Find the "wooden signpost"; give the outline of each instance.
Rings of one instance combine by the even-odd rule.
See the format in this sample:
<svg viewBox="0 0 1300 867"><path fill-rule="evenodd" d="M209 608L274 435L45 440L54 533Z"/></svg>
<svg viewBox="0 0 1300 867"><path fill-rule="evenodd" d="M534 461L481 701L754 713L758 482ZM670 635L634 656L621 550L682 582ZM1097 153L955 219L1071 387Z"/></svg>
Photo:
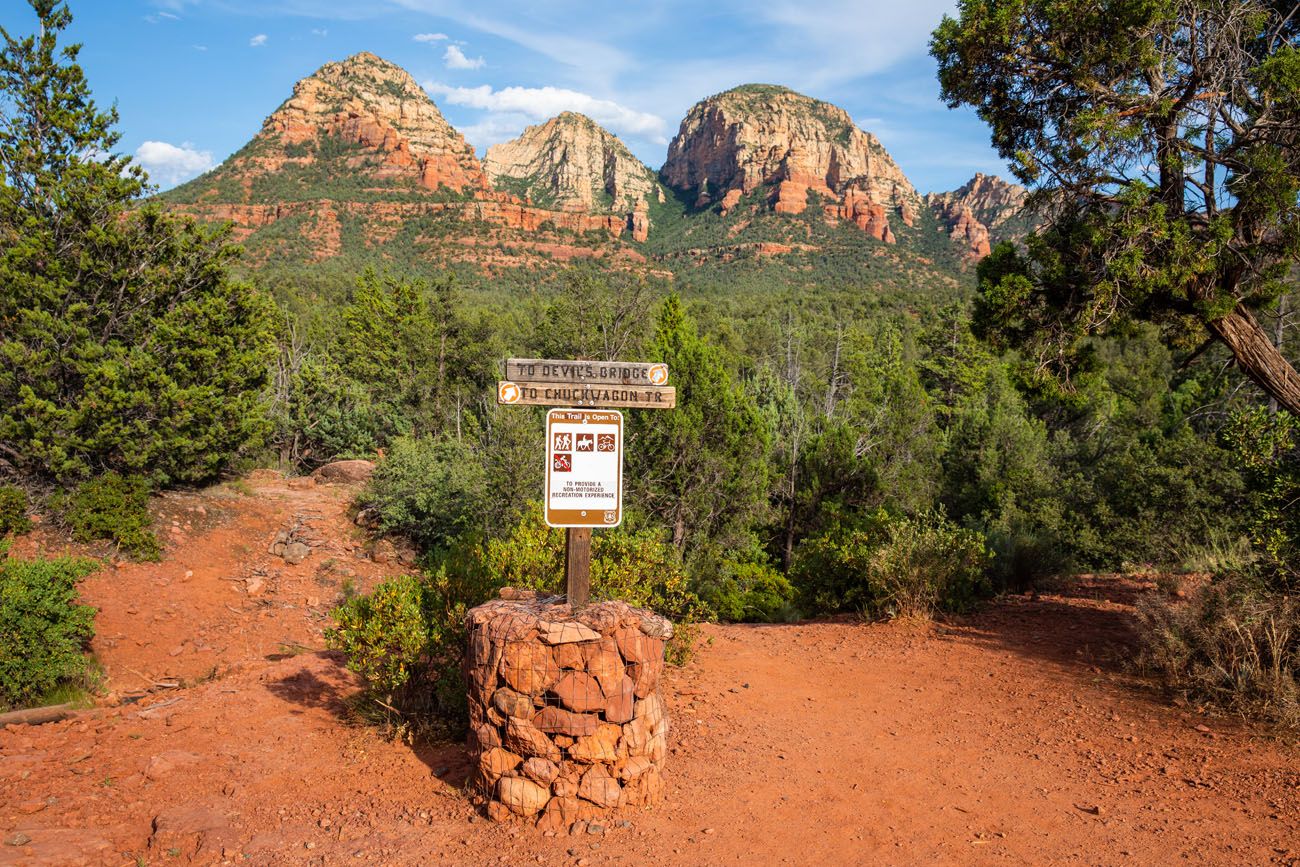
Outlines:
<svg viewBox="0 0 1300 867"><path fill-rule="evenodd" d="M497 397L501 405L541 405L555 407L547 413L545 507L547 525L566 528L566 572L568 600L575 608L585 604L589 596L591 528L618 526L622 518L623 417L615 408L674 409L676 392L668 383L668 367L660 363L606 362L581 360L507 359L505 380L498 382Z"/></svg>

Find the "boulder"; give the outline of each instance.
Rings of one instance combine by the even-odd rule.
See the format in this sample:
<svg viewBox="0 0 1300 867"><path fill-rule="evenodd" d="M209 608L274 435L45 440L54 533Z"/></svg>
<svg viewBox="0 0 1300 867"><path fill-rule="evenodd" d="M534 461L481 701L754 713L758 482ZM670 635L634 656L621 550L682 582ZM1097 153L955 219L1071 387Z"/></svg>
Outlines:
<svg viewBox="0 0 1300 867"><path fill-rule="evenodd" d="M486 784L490 785L505 774L519 766L522 761L521 756L499 747L494 747L481 754L479 762L480 777Z"/></svg>
<svg viewBox="0 0 1300 867"><path fill-rule="evenodd" d="M581 817L581 806L577 798L572 796L562 797L557 796L551 799L537 822L537 828L543 832L550 831L558 834L564 832Z"/></svg>
<svg viewBox="0 0 1300 867"><path fill-rule="evenodd" d="M638 698L643 699L655 694L664 665L662 657L655 659L648 659L629 667L635 682L635 693Z"/></svg>
<svg viewBox="0 0 1300 867"><path fill-rule="evenodd" d="M470 737L480 752L496 747L500 747L502 743L500 734L496 727L483 723L472 727Z"/></svg>
<svg viewBox="0 0 1300 867"><path fill-rule="evenodd" d="M612 638L588 644L583 646L583 653L586 663L586 671L598 680L602 688L609 694L618 690L626 669L615 642Z"/></svg>
<svg viewBox="0 0 1300 867"><path fill-rule="evenodd" d="M531 718L534 710L533 702L531 698L507 687L500 687L493 695L493 704L500 713L507 717Z"/></svg>
<svg viewBox="0 0 1300 867"><path fill-rule="evenodd" d="M601 807L610 808L618 805L621 793L621 787L617 781L610 776L602 765L594 765L584 775L578 788L578 797L584 799Z"/></svg>
<svg viewBox="0 0 1300 867"><path fill-rule="evenodd" d="M604 708L605 718L608 722L622 724L630 721L634 715L635 693L635 684L631 678L624 676L617 691L607 696Z"/></svg>
<svg viewBox="0 0 1300 867"><path fill-rule="evenodd" d="M555 780L559 773L559 767L553 762L537 757L533 757L524 762L522 770L524 775L543 785L549 785Z"/></svg>
<svg viewBox="0 0 1300 867"><path fill-rule="evenodd" d="M622 726L610 724L600 724L595 733L589 736L579 737L574 745L567 750L569 757L575 761L592 764L601 763L613 763L617 758L617 747L622 734Z"/></svg>
<svg viewBox="0 0 1300 867"><path fill-rule="evenodd" d="M319 483L336 484L362 483L368 481L374 472L375 466L374 462L367 460L342 460L326 464L318 468L311 474Z"/></svg>
<svg viewBox="0 0 1300 867"><path fill-rule="evenodd" d="M377 564L384 565L390 563L398 557L398 552L395 544L387 539L378 539L371 543L367 549L367 555L371 561Z"/></svg>
<svg viewBox="0 0 1300 867"><path fill-rule="evenodd" d="M539 624L539 634L542 640L551 645L558 645L599 640L601 635L589 627L581 623L570 621L568 622L543 622Z"/></svg>
<svg viewBox="0 0 1300 867"><path fill-rule="evenodd" d="M300 541L294 541L287 544L284 548L282 556L285 561L290 564L296 564L300 563L310 555L311 551L310 547L306 544Z"/></svg>
<svg viewBox="0 0 1300 867"><path fill-rule="evenodd" d="M627 759L619 770L619 778L624 781L630 781L642 775L653 766L651 759L645 756L638 756Z"/></svg>
<svg viewBox="0 0 1300 867"><path fill-rule="evenodd" d="M540 694L556 683L560 676L560 669L556 664L549 649L545 645L532 641L510 641L506 646L502 656L501 667L501 674L512 688L519 692L530 695Z"/></svg>
<svg viewBox="0 0 1300 867"><path fill-rule="evenodd" d="M568 643L555 646L553 656L557 664L561 669L574 670L581 670L585 668L585 662L580 648L575 644Z"/></svg>
<svg viewBox="0 0 1300 867"><path fill-rule="evenodd" d="M636 628L624 627L616 631L614 636L618 648L625 661L629 663L640 663L651 660L662 660L664 652L664 642L660 639L654 638L645 634Z"/></svg>

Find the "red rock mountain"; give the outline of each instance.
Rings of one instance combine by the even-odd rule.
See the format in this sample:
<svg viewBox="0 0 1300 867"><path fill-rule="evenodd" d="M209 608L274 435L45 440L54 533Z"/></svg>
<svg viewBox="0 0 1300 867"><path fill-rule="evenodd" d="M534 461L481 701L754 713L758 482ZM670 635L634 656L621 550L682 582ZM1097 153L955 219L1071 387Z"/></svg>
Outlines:
<svg viewBox="0 0 1300 867"><path fill-rule="evenodd" d="M724 213L758 190L778 213L801 213L810 206L822 209L828 216L852 221L875 238L893 244L892 218L911 225L922 204L920 196L876 138L856 126L845 110L776 85L745 85L700 101L688 112L671 144L661 176L667 186L694 198L697 208L716 204Z"/></svg>
<svg viewBox="0 0 1300 867"><path fill-rule="evenodd" d="M1025 231L1019 212L1025 190L982 175L957 191L922 198L875 136L858 128L842 109L777 86L746 85L703 100L686 115L657 177L613 135L582 115L567 112L489 149L482 161L409 73L371 53L363 53L324 66L295 85L292 95L267 118L253 139L216 169L159 197L164 204L208 222L231 222L235 239L245 243L250 263L321 261L344 255L406 263L459 260L484 268L541 266L578 257L604 260L616 267L643 267L651 254L661 261L687 261L747 254L774 255L819 249L808 216L830 227L845 221L890 245L930 209L967 259L987 254L990 243ZM694 218L701 208L728 214L741 208L721 238ZM913 229L898 253L922 257L921 267L953 267L931 262L915 250ZM754 217L782 224L746 232ZM651 214L666 227L655 242Z"/></svg>
<svg viewBox="0 0 1300 867"><path fill-rule="evenodd" d="M632 154L618 138L584 115L566 111L542 124L528 127L518 139L488 147L483 166L496 188L523 196L530 204L586 213L611 213L624 216L635 240L645 241L649 230L649 201L665 202L665 195L654 173Z"/></svg>
<svg viewBox="0 0 1300 867"><path fill-rule="evenodd" d="M1024 236L1032 227L1031 217L1024 210L1027 192L1024 187L1008 183L997 177L977 173L968 183L955 191L925 195L925 204L931 208L954 242L962 248L969 259L981 258L989 253L992 245L1005 240L1015 240Z"/></svg>
<svg viewBox="0 0 1300 867"><path fill-rule="evenodd" d="M301 237L310 248L310 259L326 259L339 253L348 235L357 235L368 245L383 244L417 221L436 227L411 237L421 253L446 252L465 258L479 258L473 248L493 245L499 238L484 239L477 225L493 226L550 241L561 231L582 234L593 230L617 239L631 224L630 215L538 206L512 194L494 189L473 149L447 121L409 72L365 51L340 62L329 63L295 85L293 95L266 119L256 137L218 168L161 196L164 203L207 221L231 221L238 240L245 240L277 225L277 235ZM457 245L445 243L467 229L473 231ZM588 250L575 248L568 252L588 256ZM548 254L569 255L563 250L548 250Z"/></svg>

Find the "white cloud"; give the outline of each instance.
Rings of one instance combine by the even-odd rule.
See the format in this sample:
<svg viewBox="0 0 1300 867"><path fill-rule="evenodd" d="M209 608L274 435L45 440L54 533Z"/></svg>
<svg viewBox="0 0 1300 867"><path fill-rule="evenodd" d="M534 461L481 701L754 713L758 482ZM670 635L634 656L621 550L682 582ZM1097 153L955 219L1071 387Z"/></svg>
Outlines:
<svg viewBox="0 0 1300 867"><path fill-rule="evenodd" d="M205 45L200 44L196 44L192 46L194 50L202 52L206 52L209 48Z"/></svg>
<svg viewBox="0 0 1300 867"><path fill-rule="evenodd" d="M211 152L198 150L190 142L183 142L180 147L163 141L144 141L135 152L135 159L149 174L153 181L165 187L170 187L209 170L216 164Z"/></svg>
<svg viewBox="0 0 1300 867"><path fill-rule="evenodd" d="M549 86L537 88L511 87L494 90L488 85L473 87L454 87L436 82L428 82L423 85L431 94L449 104L482 110L501 117L497 121L505 121L512 115L531 121L546 120L566 110L582 113L616 132L660 140L663 136L665 121L657 115L632 109L610 100L599 99L583 92ZM484 129L500 130L506 123L488 121L477 125Z"/></svg>
<svg viewBox="0 0 1300 867"><path fill-rule="evenodd" d="M249 39L249 43L250 47L260 47L266 44L268 40L268 36L265 34L258 34Z"/></svg>
<svg viewBox="0 0 1300 867"><path fill-rule="evenodd" d="M328 29L324 28L312 28L310 32L312 35L320 37L326 37L328 34Z"/></svg>
<svg viewBox="0 0 1300 867"><path fill-rule="evenodd" d="M439 32L433 33L420 33L416 34L412 37L414 41L425 43L430 43L447 40L449 38L447 34Z"/></svg>
<svg viewBox="0 0 1300 867"><path fill-rule="evenodd" d="M458 70L473 70L481 68L486 64L483 57L471 58L467 57L457 45L449 45L443 56L444 64L447 69Z"/></svg>

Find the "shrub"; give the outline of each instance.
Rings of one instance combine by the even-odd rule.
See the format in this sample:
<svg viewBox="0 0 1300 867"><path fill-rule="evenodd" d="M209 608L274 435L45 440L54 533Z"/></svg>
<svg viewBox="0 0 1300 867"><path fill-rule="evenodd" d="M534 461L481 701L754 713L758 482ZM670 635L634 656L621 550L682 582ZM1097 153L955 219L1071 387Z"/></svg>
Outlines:
<svg viewBox="0 0 1300 867"><path fill-rule="evenodd" d="M30 530L32 525L27 513L29 504L26 493L20 488L10 485L0 485L0 537L24 533Z"/></svg>
<svg viewBox="0 0 1300 867"><path fill-rule="evenodd" d="M1250 482L1251 495L1247 507L1251 540L1260 557L1259 567L1273 589L1300 592L1300 509L1294 508L1300 500L1300 422L1288 413L1270 413L1261 407L1254 410L1234 414L1230 419L1225 438Z"/></svg>
<svg viewBox="0 0 1300 867"><path fill-rule="evenodd" d="M121 549L137 559L158 560L160 555L160 546L152 530L152 519L148 509L149 486L142 477L125 477L112 471L83 483L70 493L57 495L51 502L52 509L59 513L77 541L88 542L103 539L114 541Z"/></svg>
<svg viewBox="0 0 1300 867"><path fill-rule="evenodd" d="M728 560L723 563L715 577L701 579L699 583L701 597L720 619L735 622L775 622L792 620L795 616L793 605L795 591L787 578L769 564L757 562L742 562Z"/></svg>
<svg viewBox="0 0 1300 867"><path fill-rule="evenodd" d="M450 438L420 438L404 437L395 440L388 455L378 466L362 499L365 504L375 509L381 532L404 535L426 550L445 548L462 533L478 528L484 513L487 496L487 477L479 458L466 443Z"/></svg>
<svg viewBox="0 0 1300 867"><path fill-rule="evenodd" d="M1164 593L1150 595L1139 602L1138 612L1143 650L1140 661L1150 670L1161 676L1169 687L1183 695L1244 712L1255 713L1286 727L1300 727L1300 597L1271 591L1253 578L1239 574L1211 581L1192 591L1186 601Z"/></svg>
<svg viewBox="0 0 1300 867"><path fill-rule="evenodd" d="M930 513L914 518L895 518L878 511L856 526L839 526L807 541L798 549L792 573L803 599L811 609L826 611L858 610L867 615L902 615L927 616L937 611L964 611L992 590L987 574L992 558L981 535L956 526L940 514Z"/></svg>
<svg viewBox="0 0 1300 867"><path fill-rule="evenodd" d="M1020 526L1007 531L991 531L988 540L993 557L990 574L997 589L1018 592L1038 589L1045 580L1068 573L1073 569L1074 565L1064 544L1052 534L1042 530L1027 530Z"/></svg>
<svg viewBox="0 0 1300 867"><path fill-rule="evenodd" d="M93 560L67 558L25 561L9 557L7 543L0 543L0 706L21 706L39 702L42 697L61 685L82 678L88 669L84 651L93 633L94 608L77 602L76 583L99 567Z"/></svg>
<svg viewBox="0 0 1300 867"><path fill-rule="evenodd" d="M423 594L419 579L407 575L384 581L369 595L357 596L346 602L333 613L338 625L326 633L331 646L348 654L348 667L364 677L370 687L391 702L394 694L406 685L422 654L427 641L423 610Z"/></svg>
<svg viewBox="0 0 1300 867"><path fill-rule="evenodd" d="M396 730L409 732L437 721L460 730L467 716L461 668L466 639L464 620L467 610L495 596L506 585L555 593L564 591L564 532L545 525L539 504L533 504L507 538L485 540L465 534L448 545L422 576L395 578L379 586L371 595L353 598L335 611L336 626L326 633L330 646L347 653L349 667L366 678L369 697L388 712L401 714ZM654 610L673 620L677 630L666 652L675 664L686 659L693 639L693 625L704 615L705 607L689 589L676 550L655 532L613 530L596 534L593 542L592 597L616 598Z"/></svg>

